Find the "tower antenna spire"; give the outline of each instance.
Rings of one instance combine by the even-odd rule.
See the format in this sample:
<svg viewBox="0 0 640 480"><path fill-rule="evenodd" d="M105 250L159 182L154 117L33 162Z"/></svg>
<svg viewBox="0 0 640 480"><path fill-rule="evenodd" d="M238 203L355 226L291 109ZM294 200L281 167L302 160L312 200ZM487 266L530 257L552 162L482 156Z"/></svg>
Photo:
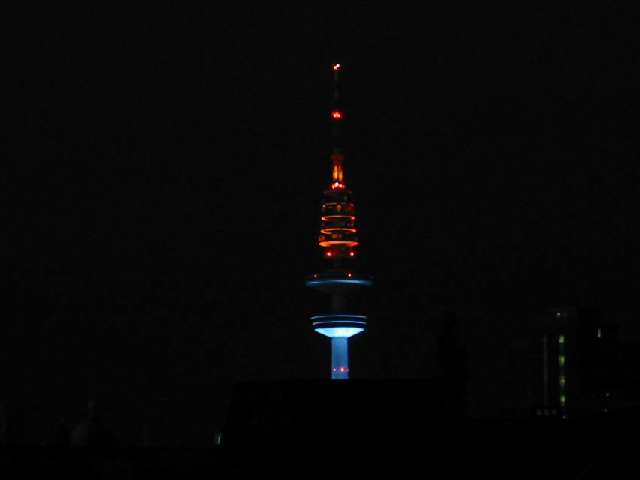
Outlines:
<svg viewBox="0 0 640 480"><path fill-rule="evenodd" d="M344 156L340 148L341 134L341 125L344 119L344 111L341 104L340 91L340 79L342 71L342 64L338 63L334 63L331 67L333 74L333 97L331 106L330 117L332 128L332 151L331 155L332 165L331 189L342 189L346 188L344 181L344 171L343 164Z"/></svg>

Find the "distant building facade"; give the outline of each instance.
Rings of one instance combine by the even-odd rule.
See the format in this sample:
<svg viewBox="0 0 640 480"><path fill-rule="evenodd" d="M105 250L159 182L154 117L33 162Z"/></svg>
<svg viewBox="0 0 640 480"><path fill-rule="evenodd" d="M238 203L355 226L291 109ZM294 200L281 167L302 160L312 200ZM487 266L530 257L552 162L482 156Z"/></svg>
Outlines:
<svg viewBox="0 0 640 480"><path fill-rule="evenodd" d="M635 399L640 397L629 393L628 385L630 380L625 363L637 361L626 361L624 352L630 350L621 344L618 334L619 328L615 323L608 321L599 309L589 308L554 308L534 316L519 338L510 344L510 355L509 376L515 378L521 394L519 405L526 406L535 416L565 419L570 417L609 412L613 408L635 404Z"/></svg>

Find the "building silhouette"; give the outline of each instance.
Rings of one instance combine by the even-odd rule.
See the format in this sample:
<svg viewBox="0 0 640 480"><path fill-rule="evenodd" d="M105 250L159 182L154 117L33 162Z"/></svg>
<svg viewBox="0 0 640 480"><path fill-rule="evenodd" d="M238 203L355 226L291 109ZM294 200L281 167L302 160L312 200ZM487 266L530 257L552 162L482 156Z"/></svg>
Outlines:
<svg viewBox="0 0 640 480"><path fill-rule="evenodd" d="M619 326L607 318L601 309L588 307L556 307L531 315L522 327L518 337L511 341L509 363L506 374L514 384L519 396L513 399L514 408L511 414L517 416L529 410L536 416L563 419L610 412L612 408L622 408L633 405L640 396L627 387L633 384L633 374L640 358L634 345L623 343L618 335Z"/></svg>

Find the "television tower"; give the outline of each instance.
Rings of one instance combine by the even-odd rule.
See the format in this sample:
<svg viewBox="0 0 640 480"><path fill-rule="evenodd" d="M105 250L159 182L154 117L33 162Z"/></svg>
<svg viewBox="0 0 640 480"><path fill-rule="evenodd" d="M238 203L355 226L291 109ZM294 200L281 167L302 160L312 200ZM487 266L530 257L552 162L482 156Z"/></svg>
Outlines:
<svg viewBox="0 0 640 480"><path fill-rule="evenodd" d="M344 112L340 105L339 82L343 66L337 62L331 66L333 77L333 100L330 112L333 140L331 179L329 187L324 191L321 212L321 223L318 243L324 258L329 264L329 268L321 273L316 273L305 281L307 286L330 295L331 299L330 313L311 316L314 331L331 338L331 379L344 380L349 378L348 338L364 331L367 319L365 315L350 313L347 306L347 297L359 288L372 286L371 278L356 273L349 265L353 262L359 242L357 235L355 208L351 191L346 187L343 164L344 156L339 146L340 127L344 119Z"/></svg>

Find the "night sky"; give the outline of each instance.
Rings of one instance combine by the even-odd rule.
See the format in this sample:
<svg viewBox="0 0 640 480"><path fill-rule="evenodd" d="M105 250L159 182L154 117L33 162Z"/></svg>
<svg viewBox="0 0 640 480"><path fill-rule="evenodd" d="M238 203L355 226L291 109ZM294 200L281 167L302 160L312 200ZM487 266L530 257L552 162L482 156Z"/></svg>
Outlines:
<svg viewBox="0 0 640 480"><path fill-rule="evenodd" d="M347 8L260 8L223 12L213 5L207 10L54 9L22 14L10 39L5 69L12 83L8 172L2 175L8 211L1 249L11 285L0 334L1 402L22 408L34 439L45 437L59 417L77 423L92 398L126 442L207 444L221 424L234 381L326 377L329 369L329 342L312 331L308 318L323 302L302 284L305 277L323 266L316 243L321 195L329 180L331 61L344 64L346 178L355 195L362 246L359 269L375 277L376 285L365 304L371 316L370 331L353 339L352 372L356 378L423 377L439 373L433 347L439 311L452 310L461 314L464 342L480 361L500 350L531 313L558 306L596 306L621 327L629 342L638 337L637 271L638 112L640 108L637 20L630 12L545 9L503 11L448 9L396 12L367 3Z"/></svg>

